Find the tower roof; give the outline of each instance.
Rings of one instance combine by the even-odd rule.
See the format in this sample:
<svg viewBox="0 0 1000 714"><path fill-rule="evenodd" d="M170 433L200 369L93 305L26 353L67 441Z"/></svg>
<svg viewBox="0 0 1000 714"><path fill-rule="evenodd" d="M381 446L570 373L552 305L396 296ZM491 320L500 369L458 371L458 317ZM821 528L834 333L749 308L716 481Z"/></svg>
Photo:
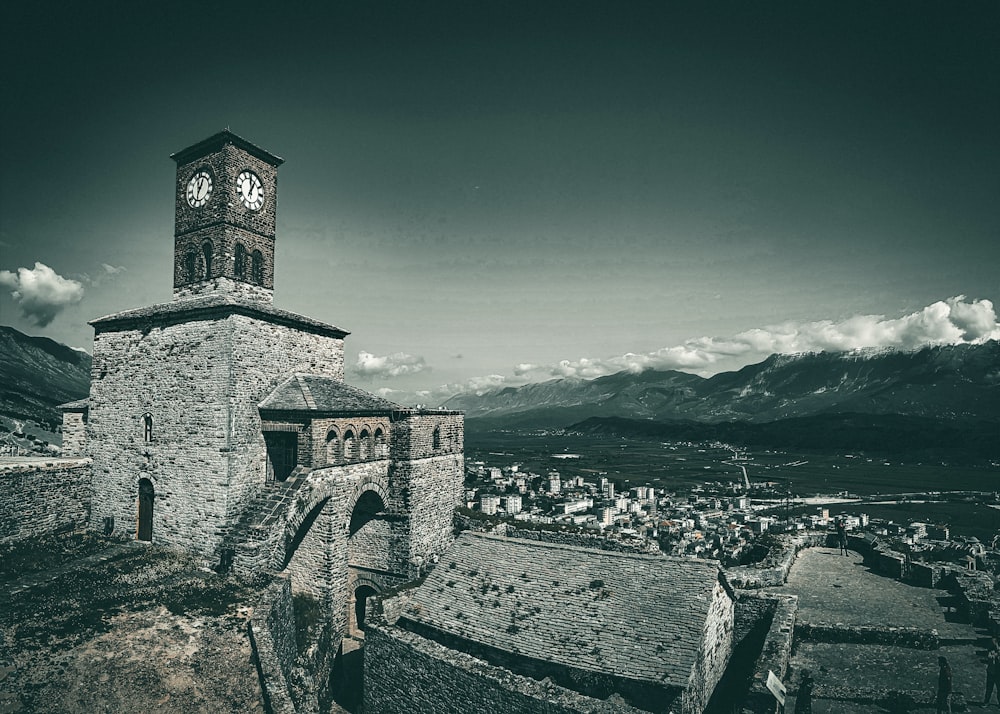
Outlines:
<svg viewBox="0 0 1000 714"><path fill-rule="evenodd" d="M170 158L179 164L184 164L213 152L226 145L234 145L246 151L252 155L276 167L283 163L283 159L274 155L262 148L235 134L227 128L222 131L195 144L172 154Z"/></svg>

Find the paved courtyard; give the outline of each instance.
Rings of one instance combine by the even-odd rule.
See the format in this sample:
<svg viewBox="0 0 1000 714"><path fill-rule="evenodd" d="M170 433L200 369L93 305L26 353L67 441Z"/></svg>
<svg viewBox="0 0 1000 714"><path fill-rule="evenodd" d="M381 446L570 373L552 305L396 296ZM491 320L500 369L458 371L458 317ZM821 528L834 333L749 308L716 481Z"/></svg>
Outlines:
<svg viewBox="0 0 1000 714"><path fill-rule="evenodd" d="M797 618L799 622L850 626L871 625L935 629L943 642L940 650L923 650L892 646L801 642L794 650L787 679L793 694L802 669L810 669L815 680L816 690L813 711L851 713L888 711L878 707L822 698L823 693L847 689L925 692L929 697L936 689L938 655L947 657L953 669L955 692L962 692L970 703L981 702L985 679L984 653L988 635L984 631L962 622L938 600L947 596L945 591L911 586L873 573L865 567L859 554L842 555L832 548L810 548L801 552L794 563L785 586L771 591L797 595L799 599ZM908 711L934 711L933 705ZM793 711L793 702L789 701L786 711Z"/></svg>

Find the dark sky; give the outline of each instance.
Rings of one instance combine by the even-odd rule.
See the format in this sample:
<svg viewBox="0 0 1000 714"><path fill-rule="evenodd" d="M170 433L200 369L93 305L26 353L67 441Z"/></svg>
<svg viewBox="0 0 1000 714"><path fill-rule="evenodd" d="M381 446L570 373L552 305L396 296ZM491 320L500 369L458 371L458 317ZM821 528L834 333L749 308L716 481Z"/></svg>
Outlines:
<svg viewBox="0 0 1000 714"><path fill-rule="evenodd" d="M949 339L948 323L970 340L996 329L995 313L981 300L1000 300L1000 4L995 2L565 3L536 2L166 3L5 3L2 12L3 109L0 113L0 270L10 271L0 301L0 322L89 349L93 317L171 298L174 152L226 127L286 159L279 181L276 305L346 327L354 382L415 390L491 375L493 384L557 374L596 374L637 364L714 370L774 349L900 344ZM81 286L56 313L12 298L17 271L38 262Z"/></svg>

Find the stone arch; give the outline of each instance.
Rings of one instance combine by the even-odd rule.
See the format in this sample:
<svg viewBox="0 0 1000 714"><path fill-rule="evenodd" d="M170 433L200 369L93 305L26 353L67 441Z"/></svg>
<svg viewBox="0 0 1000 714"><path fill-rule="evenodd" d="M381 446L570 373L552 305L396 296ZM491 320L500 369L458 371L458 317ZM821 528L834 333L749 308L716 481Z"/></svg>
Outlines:
<svg viewBox="0 0 1000 714"><path fill-rule="evenodd" d="M348 618L349 634L357 638L363 636L366 617L368 613L368 598L381 593L383 587L373 579L360 573L353 581L350 588Z"/></svg>
<svg viewBox="0 0 1000 714"><path fill-rule="evenodd" d="M388 484L367 476L357 486L348 503L346 514L349 519L353 518L353 514L359 502L366 492L373 492L381 502L384 510L388 510L390 502Z"/></svg>
<svg viewBox="0 0 1000 714"><path fill-rule="evenodd" d="M199 280L198 262L198 254L192 249L186 253L184 261L185 271L185 281L192 282Z"/></svg>
<svg viewBox="0 0 1000 714"><path fill-rule="evenodd" d="M202 249L204 269L204 279L209 279L212 277L213 259L213 246L212 242L206 240L202 245Z"/></svg>
<svg viewBox="0 0 1000 714"><path fill-rule="evenodd" d="M337 463L341 456L341 452L342 444L340 440L340 436L336 427L331 427L328 431L325 438L325 449L326 461L329 465Z"/></svg>
<svg viewBox="0 0 1000 714"><path fill-rule="evenodd" d="M242 280L245 279L246 275L247 251L242 243L237 243L235 250L234 261L234 276Z"/></svg>
<svg viewBox="0 0 1000 714"><path fill-rule="evenodd" d="M375 429L374 436L374 442L375 456L378 458L386 458L388 455L388 446L384 431L381 426L380 426Z"/></svg>
<svg viewBox="0 0 1000 714"><path fill-rule="evenodd" d="M263 285L263 256L260 250L254 250L251 255L251 282L258 285Z"/></svg>
<svg viewBox="0 0 1000 714"><path fill-rule="evenodd" d="M350 426L345 428L343 439L343 458L345 462L350 462L356 460L357 446L354 428Z"/></svg>
<svg viewBox="0 0 1000 714"><path fill-rule="evenodd" d="M358 444L359 460L366 461L372 457L372 453L371 432L368 426L363 425L358 435Z"/></svg>

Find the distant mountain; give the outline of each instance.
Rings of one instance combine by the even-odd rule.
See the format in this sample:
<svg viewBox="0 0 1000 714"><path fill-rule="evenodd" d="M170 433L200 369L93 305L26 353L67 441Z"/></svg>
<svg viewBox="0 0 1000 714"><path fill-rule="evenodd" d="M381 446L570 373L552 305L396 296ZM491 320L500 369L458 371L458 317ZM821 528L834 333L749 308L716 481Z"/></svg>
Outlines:
<svg viewBox="0 0 1000 714"><path fill-rule="evenodd" d="M73 349L47 338L28 336L10 327L0 326L0 415L19 420L30 420L53 427L61 422L61 414L55 407L62 403L86 397L89 393L91 356L85 352Z"/></svg>
<svg viewBox="0 0 1000 714"><path fill-rule="evenodd" d="M910 352L884 350L771 356L763 362L707 378L671 371L647 371L639 374L621 373L589 381L564 379L488 392L482 395L459 395L445 402L447 408L464 410L473 427L478 420L481 427L564 427L592 417L619 417L661 421L678 420L704 422L742 421L753 424L800 417L842 413L920 417L937 420L1000 420L1000 343L994 340L983 344L932 347Z"/></svg>

